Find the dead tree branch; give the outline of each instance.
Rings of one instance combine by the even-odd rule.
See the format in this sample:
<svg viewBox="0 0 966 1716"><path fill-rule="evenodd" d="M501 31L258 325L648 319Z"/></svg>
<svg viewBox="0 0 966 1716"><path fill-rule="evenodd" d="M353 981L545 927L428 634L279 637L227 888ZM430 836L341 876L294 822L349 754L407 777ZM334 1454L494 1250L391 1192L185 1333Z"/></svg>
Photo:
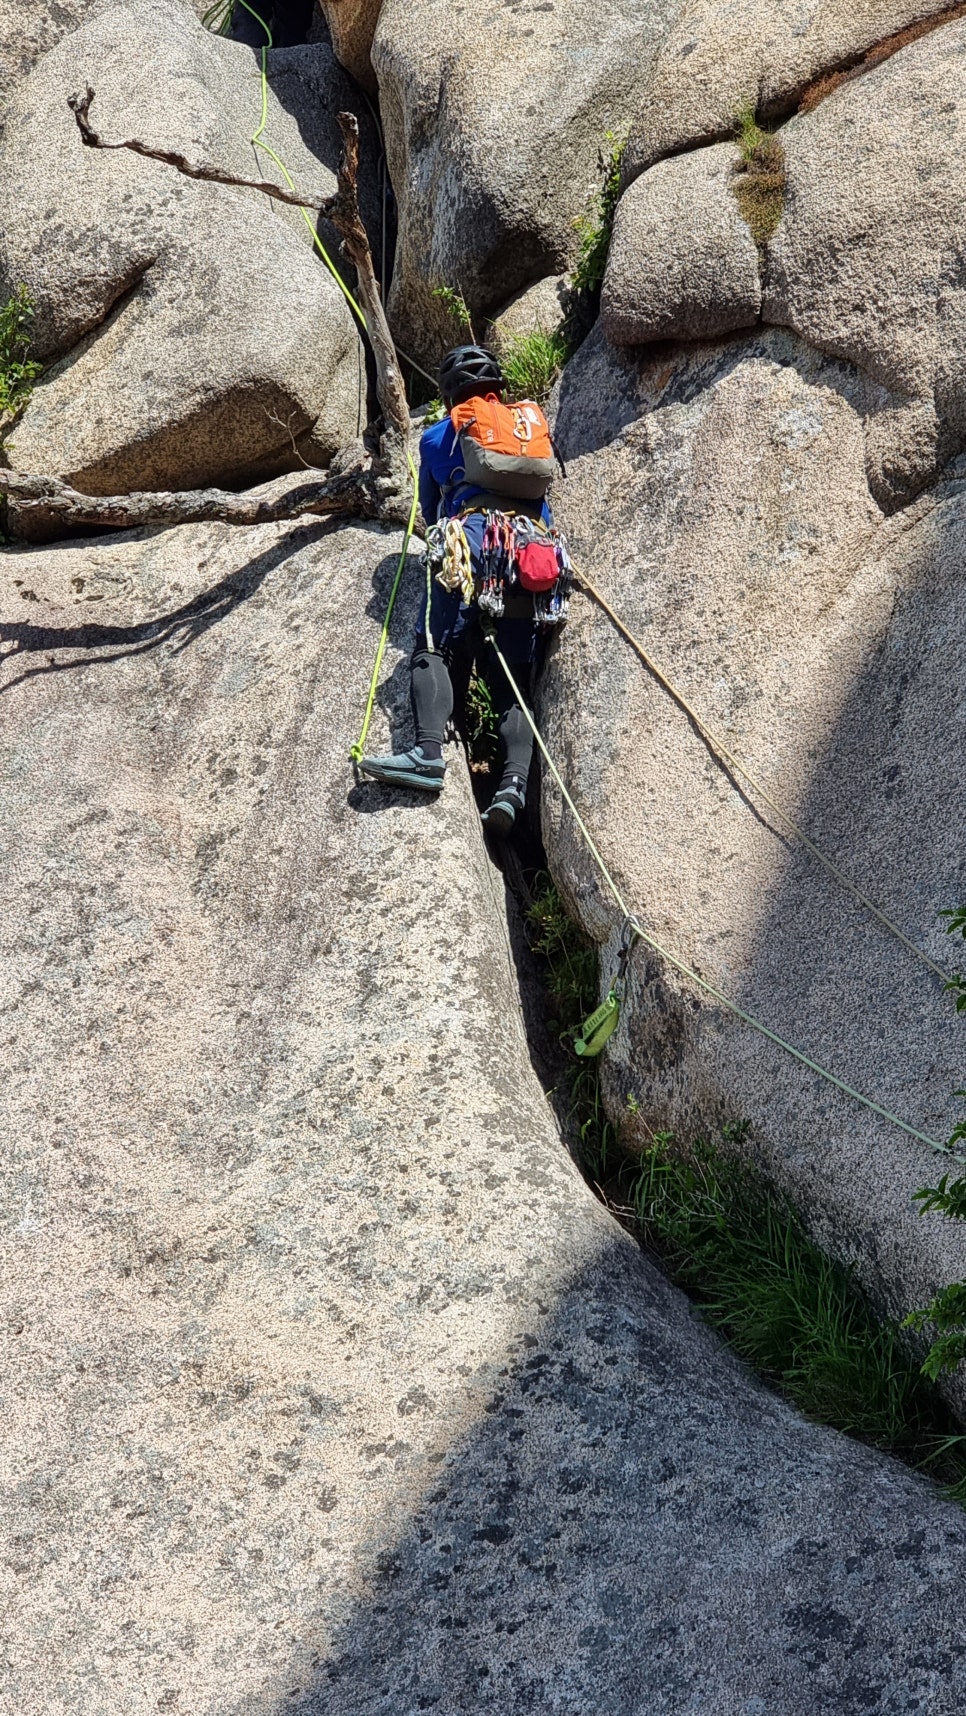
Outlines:
<svg viewBox="0 0 966 1716"><path fill-rule="evenodd" d="M311 199L267 181L244 178L209 165L192 162L181 153L154 148L135 138L107 141L89 123L89 110L96 92L88 85L84 97L76 93L68 97L68 104L74 114L83 142L88 147L104 150L127 149L146 158L171 166L184 175L194 179L255 190L286 204L327 212L328 206L333 199Z"/></svg>
<svg viewBox="0 0 966 1716"><path fill-rule="evenodd" d="M342 237L344 253L355 268L366 327L375 358L377 394L384 421L379 458L340 474L302 484L279 497L256 497L215 488L192 491L137 492L126 495L86 496L58 478L23 474L0 468L0 495L13 503L25 520L35 515L70 528L82 526L132 527L218 521L237 526L276 522L307 515L328 516L340 513L392 522L405 522L409 512L411 485L407 454L411 427L407 400L396 351L379 294L370 248L358 205L359 126L355 115L342 112L338 117L344 140L336 195L323 201L308 200L270 183L245 179L192 162L178 152L155 149L134 138L107 142L90 126L89 111L95 93L88 85L85 94L67 98L85 146L102 149L126 149L171 166L191 178L257 190L281 201L327 214Z"/></svg>
<svg viewBox="0 0 966 1716"><path fill-rule="evenodd" d="M70 529L79 526L111 526L125 528L152 525L176 525L201 522L222 522L232 525L250 525L291 520L306 515L327 516L342 514L397 523L406 515L390 480L362 466L342 474L302 484L277 497L262 497L215 488L176 492L162 491L98 497L83 494L56 478L22 474L0 468L0 495L13 503L25 517L39 514Z"/></svg>
<svg viewBox="0 0 966 1716"><path fill-rule="evenodd" d="M341 235L345 255L356 270L358 288L377 371L377 393L387 433L403 447L407 446L410 429L409 408L394 342L389 328L378 287L368 238L360 215L357 194L357 179L359 156L359 127L357 117L352 113L340 112L337 119L344 139L338 174L338 190L326 212Z"/></svg>

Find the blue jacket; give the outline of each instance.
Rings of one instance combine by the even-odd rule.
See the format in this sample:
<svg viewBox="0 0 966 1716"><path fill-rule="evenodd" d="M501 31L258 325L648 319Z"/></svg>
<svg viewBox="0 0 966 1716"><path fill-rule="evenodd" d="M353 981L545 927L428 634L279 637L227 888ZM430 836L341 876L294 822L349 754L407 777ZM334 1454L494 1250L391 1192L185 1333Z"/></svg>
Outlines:
<svg viewBox="0 0 966 1716"><path fill-rule="evenodd" d="M423 432L420 443L419 499L422 513L427 526L441 518L452 517L466 504L486 491L466 482L459 439L450 417L446 416ZM544 502L542 512L543 521L549 525L552 521L548 504ZM507 511L512 511L512 503L508 503Z"/></svg>

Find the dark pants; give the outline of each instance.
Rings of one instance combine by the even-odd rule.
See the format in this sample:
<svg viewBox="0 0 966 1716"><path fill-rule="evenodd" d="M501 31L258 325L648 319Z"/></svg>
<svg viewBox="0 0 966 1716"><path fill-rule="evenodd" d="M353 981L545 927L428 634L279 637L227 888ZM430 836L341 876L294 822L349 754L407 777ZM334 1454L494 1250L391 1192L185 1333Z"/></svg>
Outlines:
<svg viewBox="0 0 966 1716"><path fill-rule="evenodd" d="M306 41L314 16L315 0L251 0L253 11L258 14L258 19L242 5L241 0L235 0L230 31L231 38L258 49L266 45L266 33L259 18L267 25L271 33L273 47L287 47L300 44Z"/></svg>
<svg viewBox="0 0 966 1716"><path fill-rule="evenodd" d="M533 740L531 730L492 647L486 641L477 604L463 605L458 592L448 593L434 582L423 598L412 660L411 692L417 744L427 740L441 745L456 703L462 708L474 665L487 682L498 719L498 732L503 759L500 787L514 782L524 793L532 759ZM543 636L534 623L532 599L519 592L508 597L509 612L495 622L495 638L525 699L530 700L533 677L541 659ZM463 521L475 565L484 527L481 515L472 515Z"/></svg>

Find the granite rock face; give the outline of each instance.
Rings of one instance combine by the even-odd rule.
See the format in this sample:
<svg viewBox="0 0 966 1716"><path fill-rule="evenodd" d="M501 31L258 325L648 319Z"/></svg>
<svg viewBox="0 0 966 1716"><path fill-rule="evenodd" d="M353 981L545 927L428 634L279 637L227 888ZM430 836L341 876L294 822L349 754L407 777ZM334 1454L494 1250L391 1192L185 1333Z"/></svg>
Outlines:
<svg viewBox="0 0 966 1716"><path fill-rule="evenodd" d="M782 1716L960 1710L966 1688L956 1596L966 1575L966 1519L920 1480L884 1458L803 1421L746 1376L616 1226L575 1173L528 1060L498 878L487 858L461 763L438 804L352 786L348 765L399 537L317 524L235 531L216 526L0 555L4 719L2 755L4 1138L0 1279L7 1346L2 1403L6 1697L11 1708L45 1716L182 1709L194 1716L382 1716L420 1709L678 1714L687 1699L718 1711L781 1707ZM413 567L394 629L373 743L406 737L404 660L421 580Z"/></svg>
<svg viewBox="0 0 966 1716"><path fill-rule="evenodd" d="M371 60L371 47L383 0L321 0L321 6L330 30L333 46L341 62L362 85L373 95L377 93L377 83Z"/></svg>
<svg viewBox="0 0 966 1716"><path fill-rule="evenodd" d="M929 480L966 437L966 301L961 260L966 234L960 171L966 132L966 19L938 29L832 95L812 113L793 120L782 131L787 173L786 213L769 248L762 317L793 329L804 340L857 365L889 391L891 401L877 430L878 493L885 499L902 501Z"/></svg>
<svg viewBox="0 0 966 1716"><path fill-rule="evenodd" d="M399 246L390 307L401 344L423 360L434 360L458 332L433 290L442 285L461 290L473 315L481 324L513 294L547 275L558 274L573 261L579 244L574 222L586 212L600 183L600 154L608 132L620 132L637 106L655 55L678 12L680 0L556 0L552 6L506 6L502 0L469 0L456 15L448 0L384 0L371 53L378 80L390 171L400 210Z"/></svg>
<svg viewBox="0 0 966 1716"><path fill-rule="evenodd" d="M937 914L966 895L966 867L959 833L966 811L959 687L966 669L961 618L966 535L961 479L951 477L904 514L884 519L866 484L863 422L870 406L863 376L774 331L725 345L621 355L595 335L564 373L556 431L570 473L555 502L580 564L706 722L813 841L943 969L955 962ZM550 745L642 924L663 947L800 1050L932 1139L945 1140L955 1122L963 1033L938 979L869 916L788 832L756 790L713 755L685 714L586 598L548 667L542 707ZM606 1079L616 1108L633 1091L650 1121L689 1137L729 1120L750 1120L749 1144L837 1253L852 1259L880 1302L902 1313L966 1271L966 1237L958 1224L919 1218L911 1196L943 1167L928 1148L836 1092L644 948L636 959L623 1030L608 1053ZM554 872L582 920L605 948L605 977L614 958L614 916L576 831L548 788L544 830Z"/></svg>
<svg viewBox="0 0 966 1716"><path fill-rule="evenodd" d="M257 193L189 182L171 169L122 151L109 154L82 148L65 96L90 80L98 94L91 118L107 136L137 135L249 176L260 170L248 140L259 121L260 87L257 61L247 48L210 35L178 0L130 0L100 12L45 56L8 105L0 165L0 293L24 281L36 305L36 352L48 365L14 437L10 459L18 469L52 471L95 493L233 481L326 459L356 433L365 416L365 364L354 321L339 289L313 251L298 210L282 211ZM333 191L337 148L334 110L348 83L328 48L320 44L274 55L281 96L270 99L265 135L287 163L296 183L320 197ZM321 106L317 84L327 73L334 81L330 108ZM316 148L330 150L320 160L302 140L303 127ZM262 157L260 171L274 175L276 168Z"/></svg>
<svg viewBox="0 0 966 1716"><path fill-rule="evenodd" d="M761 310L761 285L758 249L733 193L737 152L733 144L722 144L660 162L629 187L618 205L602 293L600 323L609 341L631 345L672 338L701 339L755 324Z"/></svg>
<svg viewBox="0 0 966 1716"><path fill-rule="evenodd" d="M32 68L39 58L67 33L75 28L97 9L103 9L111 0L0 0L0 107L15 86ZM208 0L183 0L183 5L201 19L208 6Z"/></svg>
<svg viewBox="0 0 966 1716"><path fill-rule="evenodd" d="M731 133L738 108L745 103L767 115L785 115L810 83L830 71L853 65L870 49L897 32L949 10L951 0L826 0L821 4L800 5L799 0L686 0L655 64L625 152L624 171L628 182L664 156Z"/></svg>

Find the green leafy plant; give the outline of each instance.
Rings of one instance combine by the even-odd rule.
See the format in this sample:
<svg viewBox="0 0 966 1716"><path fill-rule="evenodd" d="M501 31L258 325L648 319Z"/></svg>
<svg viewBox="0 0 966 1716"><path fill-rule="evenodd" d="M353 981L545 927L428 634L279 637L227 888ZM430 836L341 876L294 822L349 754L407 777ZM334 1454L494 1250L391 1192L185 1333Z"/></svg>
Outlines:
<svg viewBox="0 0 966 1716"><path fill-rule="evenodd" d="M466 333L471 341L475 341L471 314L461 290L443 284L433 289L432 296L440 301L462 333Z"/></svg>
<svg viewBox="0 0 966 1716"><path fill-rule="evenodd" d="M966 1358L966 1281L947 1285L937 1293L927 1306L915 1309L906 1319L903 1326L920 1332L932 1331L932 1339L922 1366L923 1373L934 1380L945 1374L954 1372ZM914 1195L921 1215L936 1214L950 1220L966 1220L966 1175L951 1181L946 1173L935 1187L922 1188ZM946 921L946 933L966 941L966 906L939 913ZM966 1009L966 979L957 975L946 984L946 990L955 993L957 1013ZM947 1142L950 1149L960 1153L966 1143L966 1119L962 1119L954 1128ZM960 1099L966 1097L966 1089L955 1092Z"/></svg>
<svg viewBox="0 0 966 1716"><path fill-rule="evenodd" d="M493 703L491 690L487 681L480 673L474 672L470 679L465 699L466 736L471 768L474 772L491 773L499 754L498 715Z"/></svg>
<svg viewBox="0 0 966 1716"><path fill-rule="evenodd" d="M509 338L501 343L500 361L510 397L517 400L530 399L540 404L545 403L570 354L570 343L563 328L553 332L537 329L530 333Z"/></svg>
<svg viewBox="0 0 966 1716"><path fill-rule="evenodd" d="M42 370L42 365L29 357L34 305L25 286L20 284L15 293L0 309L0 437L11 426L29 401L34 385Z"/></svg>
<svg viewBox="0 0 966 1716"><path fill-rule="evenodd" d="M904 1321L904 1326L917 1330L928 1329L935 1332L922 1367L922 1373L935 1382L942 1374L954 1372L966 1357L966 1281L949 1285L937 1293L927 1306L911 1313Z"/></svg>
<svg viewBox="0 0 966 1716"><path fill-rule="evenodd" d="M598 159L603 182L587 213L576 223L580 241L578 258L571 277L575 291L591 294L598 291L602 282L609 250L614 219L621 192L621 169L626 140L609 131L605 138L606 147L600 150Z"/></svg>
<svg viewBox="0 0 966 1716"><path fill-rule="evenodd" d="M754 108L750 103L744 103L736 114L736 138L739 149L739 161L733 188L740 212L745 220L759 249L763 249L776 231L783 214L786 178L784 150L779 138L758 125Z"/></svg>

